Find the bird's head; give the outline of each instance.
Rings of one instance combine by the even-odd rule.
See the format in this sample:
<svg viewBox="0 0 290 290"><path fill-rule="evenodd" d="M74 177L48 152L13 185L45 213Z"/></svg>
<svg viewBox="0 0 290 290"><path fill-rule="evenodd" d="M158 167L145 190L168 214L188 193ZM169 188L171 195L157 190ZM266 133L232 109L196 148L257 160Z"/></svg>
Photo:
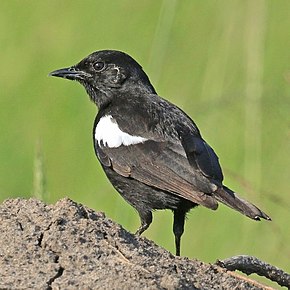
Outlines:
<svg viewBox="0 0 290 290"><path fill-rule="evenodd" d="M142 68L134 59L124 52L112 50L103 50L92 53L77 64L70 67L53 71L48 75L78 81L84 86L93 102L99 107L107 104L112 98L117 96L118 92L125 92L129 89L134 90L138 89L148 93L156 94L156 92L150 82L148 77L142 69Z"/></svg>

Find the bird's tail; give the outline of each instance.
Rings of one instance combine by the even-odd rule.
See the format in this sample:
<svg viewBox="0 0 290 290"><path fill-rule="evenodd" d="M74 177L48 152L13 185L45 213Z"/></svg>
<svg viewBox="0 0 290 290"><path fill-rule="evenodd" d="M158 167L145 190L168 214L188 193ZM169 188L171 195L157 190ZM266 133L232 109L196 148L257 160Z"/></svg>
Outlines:
<svg viewBox="0 0 290 290"><path fill-rule="evenodd" d="M230 207L235 210L247 216L252 219L256 220L260 220L260 218L262 218L267 220L271 220L271 218L266 214L254 205L251 203L247 201L242 199L234 192L228 188L224 186L215 192L215 198L219 201Z"/></svg>

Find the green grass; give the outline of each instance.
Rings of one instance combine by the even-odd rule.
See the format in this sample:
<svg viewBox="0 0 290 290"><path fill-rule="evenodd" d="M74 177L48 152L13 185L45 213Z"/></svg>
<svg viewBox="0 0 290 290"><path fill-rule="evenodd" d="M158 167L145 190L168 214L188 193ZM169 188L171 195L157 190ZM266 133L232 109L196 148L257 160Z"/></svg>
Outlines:
<svg viewBox="0 0 290 290"><path fill-rule="evenodd" d="M33 183L33 193L34 197L38 199L43 201L47 200L46 185L45 168L43 154L40 142L39 140L36 145L35 155L34 160Z"/></svg>
<svg viewBox="0 0 290 290"><path fill-rule="evenodd" d="M211 262L236 254L250 254L289 271L290 249L290 197L289 193L290 161L290 80L289 76L290 62L290 1L198 1L194 0L174 1L98 1L94 0L76 1L32 1L2 0L0 4L0 38L1 56L0 85L1 89L0 104L0 199L15 197L29 197L37 194L49 203L66 196L105 213L131 231L135 231L139 224L139 217L119 196L107 181L94 154L91 137L92 125L97 110L79 84L46 77L50 71L73 64L94 50L110 48L126 51L141 63L159 94L180 106L189 113L199 126L205 139L215 148L225 172L225 183L262 208L273 218L273 222L253 222L223 206L215 213L200 207L190 213L182 243L182 254ZM154 222L145 235L173 252L172 216L169 212L159 212L154 215ZM40 151L36 149L37 140L41 140Z"/></svg>

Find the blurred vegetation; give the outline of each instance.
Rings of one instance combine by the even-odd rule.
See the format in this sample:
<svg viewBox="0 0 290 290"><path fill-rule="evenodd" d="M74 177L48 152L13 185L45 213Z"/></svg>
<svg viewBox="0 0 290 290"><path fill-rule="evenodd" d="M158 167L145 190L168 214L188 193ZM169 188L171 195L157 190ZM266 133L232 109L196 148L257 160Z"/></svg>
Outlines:
<svg viewBox="0 0 290 290"><path fill-rule="evenodd" d="M92 127L97 108L89 100L83 88L78 84L46 77L51 70L74 64L91 52L102 49L116 49L126 51L142 64L159 94L180 106L189 113L199 126L205 139L215 148L224 169L226 184L259 206L274 219L271 223L266 222L256 223L223 206L216 213L200 207L190 213L182 243L182 254L211 262L237 254L254 255L290 272L290 199L289 188L290 168L290 1L209 1L186 0L110 1L91 0L79 1L66 0L32 1L1 0L0 5L0 38L1 56L0 85L1 89L0 104L0 199L19 197L41 196L46 202L52 203L65 196L104 212L132 232L139 226L138 216L131 207L122 200L106 179L95 157L92 142ZM145 235L167 249L174 251L171 212L155 212L153 224Z"/></svg>

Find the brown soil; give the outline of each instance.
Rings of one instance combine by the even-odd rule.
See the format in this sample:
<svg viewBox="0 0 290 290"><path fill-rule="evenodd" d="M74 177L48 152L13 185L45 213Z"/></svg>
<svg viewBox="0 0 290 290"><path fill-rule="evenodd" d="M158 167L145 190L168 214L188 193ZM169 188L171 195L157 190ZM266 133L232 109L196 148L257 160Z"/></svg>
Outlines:
<svg viewBox="0 0 290 290"><path fill-rule="evenodd" d="M200 261L175 256L143 237L138 237L128 232L101 213L92 210L68 199L62 199L54 205L47 205L40 201L33 199L10 199L0 205L0 289L205 289L267 289L251 280L232 274L217 266L204 263Z"/></svg>

